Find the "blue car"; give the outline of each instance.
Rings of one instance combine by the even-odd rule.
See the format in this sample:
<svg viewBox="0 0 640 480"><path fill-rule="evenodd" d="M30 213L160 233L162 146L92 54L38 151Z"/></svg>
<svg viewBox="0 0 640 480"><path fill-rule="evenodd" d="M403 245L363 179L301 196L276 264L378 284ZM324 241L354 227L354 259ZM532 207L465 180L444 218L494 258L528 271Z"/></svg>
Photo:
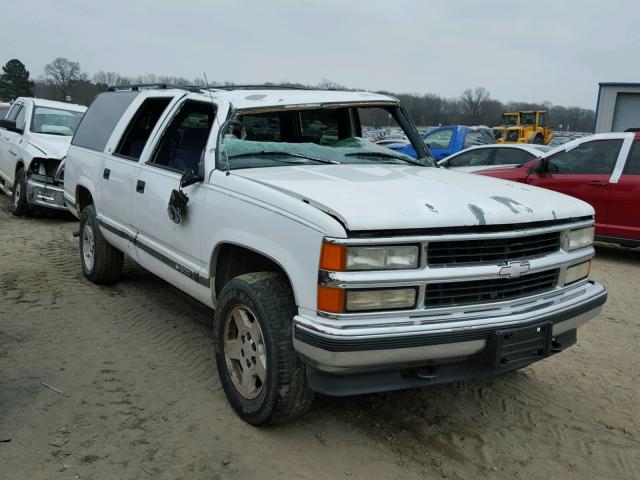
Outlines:
<svg viewBox="0 0 640 480"><path fill-rule="evenodd" d="M422 134L422 138L436 160L440 160L471 146L495 143L495 138L492 131L489 127L476 126L448 125L435 128ZM394 150L411 156L415 158L416 153L412 146L410 144L399 146L393 146L387 147Z"/></svg>

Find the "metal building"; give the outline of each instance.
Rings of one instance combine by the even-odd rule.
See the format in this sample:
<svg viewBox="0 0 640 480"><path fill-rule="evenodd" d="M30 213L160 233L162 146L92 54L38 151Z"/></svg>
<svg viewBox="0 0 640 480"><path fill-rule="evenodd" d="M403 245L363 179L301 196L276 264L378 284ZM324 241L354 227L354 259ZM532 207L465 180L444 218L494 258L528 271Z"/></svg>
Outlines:
<svg viewBox="0 0 640 480"><path fill-rule="evenodd" d="M595 128L595 133L612 132L622 132L629 128L640 128L640 83L632 83L600 82L596 111Z"/></svg>

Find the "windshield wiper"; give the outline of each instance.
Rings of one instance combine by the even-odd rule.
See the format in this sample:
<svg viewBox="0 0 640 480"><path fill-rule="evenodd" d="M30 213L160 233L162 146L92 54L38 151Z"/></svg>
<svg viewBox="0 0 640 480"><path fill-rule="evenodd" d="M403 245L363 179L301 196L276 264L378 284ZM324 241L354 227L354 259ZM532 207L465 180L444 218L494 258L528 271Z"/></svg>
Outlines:
<svg viewBox="0 0 640 480"><path fill-rule="evenodd" d="M310 157L305 155L294 153L289 152L271 151L259 151L261 152L245 153L228 156L228 158L252 157L255 156L289 156L293 157L300 158L325 164L335 164L339 166L340 162L334 160L322 159L314 157Z"/></svg>
<svg viewBox="0 0 640 480"><path fill-rule="evenodd" d="M382 152L353 152L344 154L346 157L353 156L362 156L379 157L383 157L401 161L415 165L421 166L425 166L424 164L416 160L400 157L395 155L389 154Z"/></svg>

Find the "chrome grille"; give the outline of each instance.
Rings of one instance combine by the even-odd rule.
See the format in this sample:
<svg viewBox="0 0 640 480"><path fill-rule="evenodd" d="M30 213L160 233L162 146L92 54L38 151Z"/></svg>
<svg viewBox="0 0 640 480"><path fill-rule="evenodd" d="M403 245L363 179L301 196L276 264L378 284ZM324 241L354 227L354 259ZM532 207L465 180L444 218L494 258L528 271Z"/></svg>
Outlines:
<svg viewBox="0 0 640 480"><path fill-rule="evenodd" d="M474 240L438 241L430 242L427 247L427 262L429 266L466 265L471 264L496 263L533 258L548 254L559 250L561 242L561 232L556 232L522 237Z"/></svg>
<svg viewBox="0 0 640 480"><path fill-rule="evenodd" d="M511 279L509 278L428 284L426 288L425 301L426 308L455 306L469 304L488 303L524 297L551 290L557 285L559 269L555 269L542 272L534 273Z"/></svg>

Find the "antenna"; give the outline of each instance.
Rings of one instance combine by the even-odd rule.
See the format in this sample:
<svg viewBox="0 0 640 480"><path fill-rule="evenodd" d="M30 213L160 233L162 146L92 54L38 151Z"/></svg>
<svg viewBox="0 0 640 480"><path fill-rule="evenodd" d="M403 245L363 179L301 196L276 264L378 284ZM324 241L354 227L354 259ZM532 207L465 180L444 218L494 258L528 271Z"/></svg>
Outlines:
<svg viewBox="0 0 640 480"><path fill-rule="evenodd" d="M227 177L230 173L230 169L228 157L225 152L226 168L226 175ZM213 96L211 90L212 89L207 89L211 100L212 104L214 103ZM205 84L209 86L209 83L207 77L206 72L202 72L205 80ZM222 128L217 114L215 117L218 124L218 129ZM216 149L219 155L219 147L217 144Z"/></svg>

